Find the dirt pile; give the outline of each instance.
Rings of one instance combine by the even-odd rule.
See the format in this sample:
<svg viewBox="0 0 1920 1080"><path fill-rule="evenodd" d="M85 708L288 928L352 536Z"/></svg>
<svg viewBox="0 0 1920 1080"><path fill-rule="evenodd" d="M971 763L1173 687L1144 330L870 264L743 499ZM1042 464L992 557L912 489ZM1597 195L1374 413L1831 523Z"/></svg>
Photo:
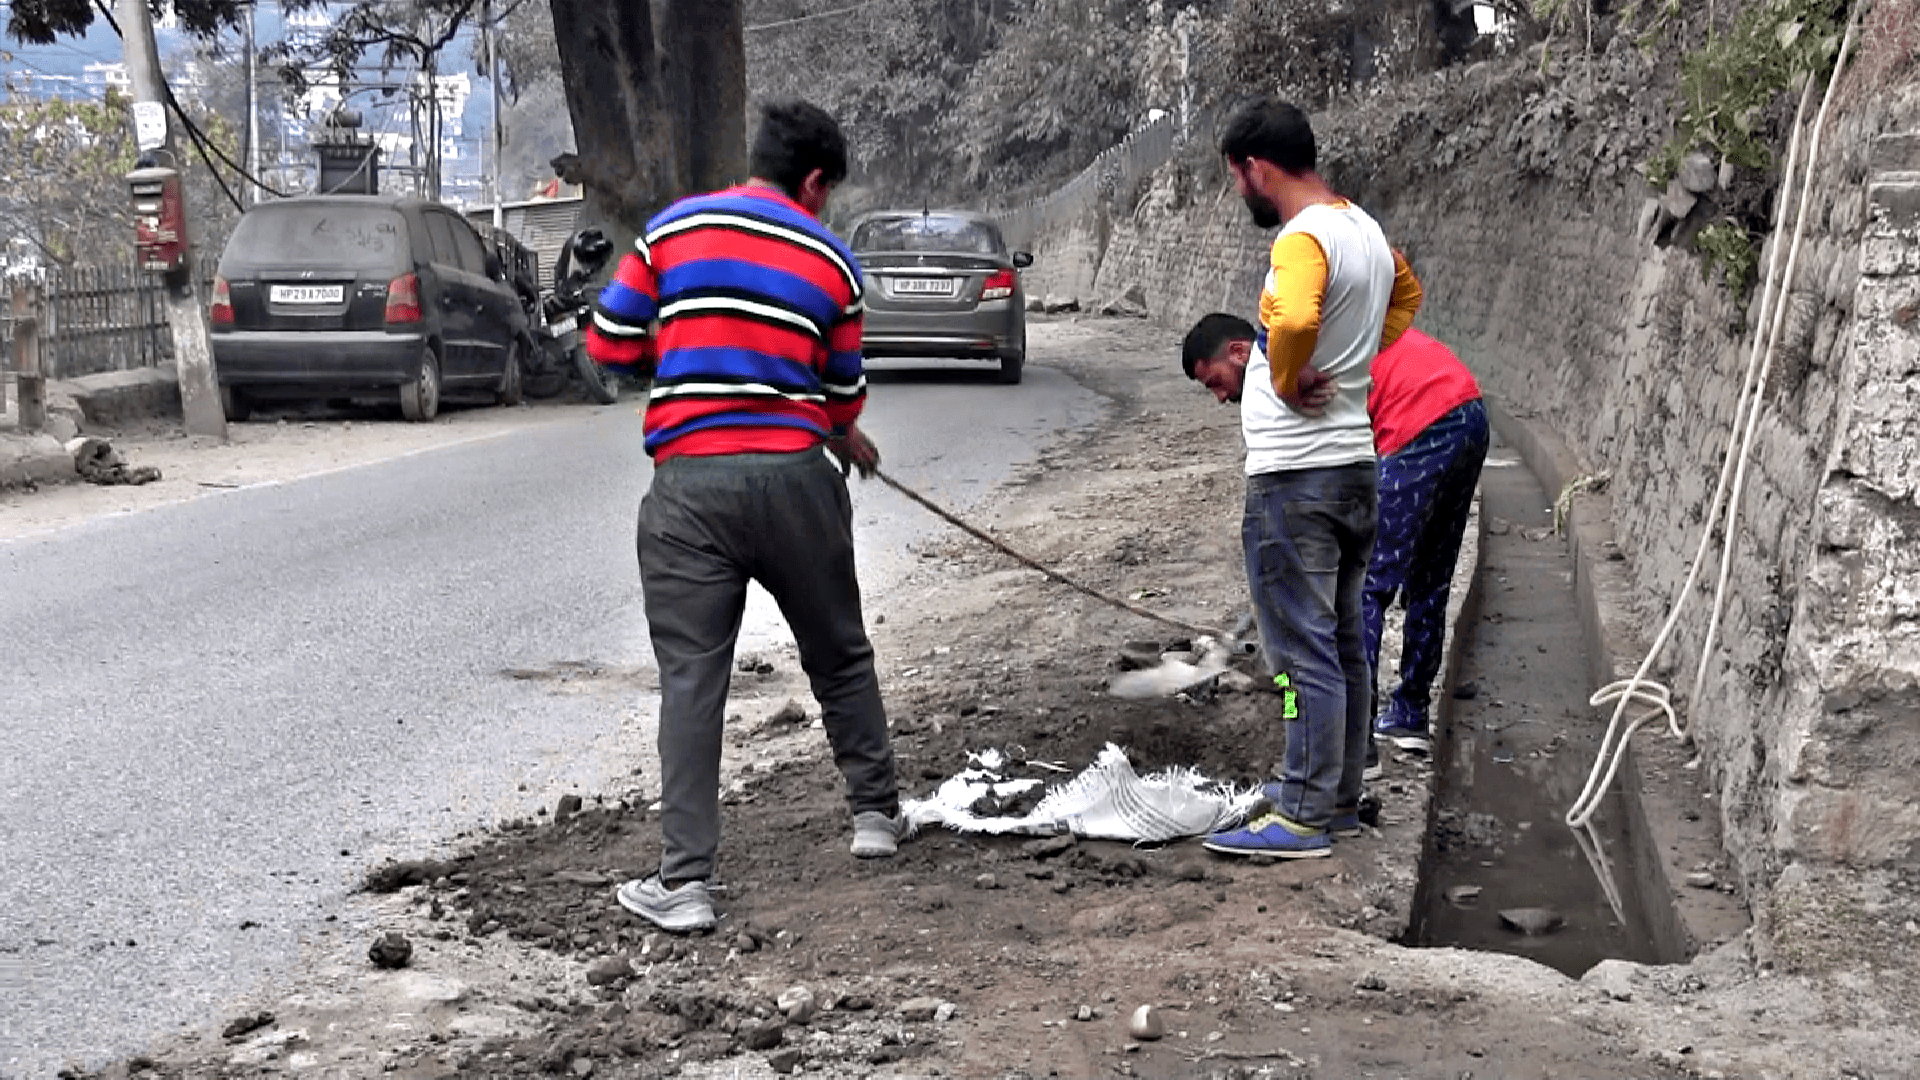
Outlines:
<svg viewBox="0 0 1920 1080"><path fill-rule="evenodd" d="M890 861L852 860L843 794L790 649L744 658L733 692L717 933L683 938L656 933L613 903L614 884L655 865L659 839L647 778L478 837L450 857L386 870L338 927L314 940L311 977L291 995L243 1010L275 1019L227 1041L210 1034L92 1076L700 1077L829 1076L1527 1076L1606 1077L1895 1075L1917 1044L1866 985L1764 977L1739 942L1677 969L1608 962L1578 983L1521 958L1393 945L1407 923L1431 777L1420 762L1389 754L1380 825L1321 860L1290 864L1216 858L1190 842L1151 848L1053 838L922 834ZM1104 693L1122 643L1156 633L1135 617L1094 604L962 536L925 545L922 574L871 615L906 793L921 796L986 746L1078 770L1109 741L1127 747L1138 770L1179 763L1242 784L1267 776L1282 747L1264 692L1121 701ZM1193 623L1226 624L1245 601L1237 544L1240 494L1236 417L1177 374L1173 333L1129 321L1042 323L1063 367L1114 400L1109 421L1049 455L982 520L1000 538L1089 585ZM394 931L412 944L408 967L383 972L367 960L370 944ZM1159 1016L1161 1038L1136 1036L1132 1020L1143 1005ZM778 714L789 697L808 703L805 723Z"/></svg>

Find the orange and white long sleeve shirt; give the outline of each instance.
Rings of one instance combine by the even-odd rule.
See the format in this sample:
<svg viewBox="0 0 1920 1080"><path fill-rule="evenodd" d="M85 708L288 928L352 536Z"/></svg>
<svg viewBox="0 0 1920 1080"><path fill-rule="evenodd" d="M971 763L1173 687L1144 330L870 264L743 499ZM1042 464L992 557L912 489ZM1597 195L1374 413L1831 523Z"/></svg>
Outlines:
<svg viewBox="0 0 1920 1080"><path fill-rule="evenodd" d="M1371 360L1383 343L1397 339L1410 325L1423 295L1418 281L1403 257L1388 245L1377 223L1356 205L1346 202L1310 205L1288 221L1274 241L1260 300L1259 337L1247 370L1242 402L1242 429L1247 448L1247 474L1336 466L1374 460L1374 443L1367 410ZM1308 364L1335 379L1339 391L1320 416L1307 418L1284 404L1278 388L1292 386Z"/></svg>

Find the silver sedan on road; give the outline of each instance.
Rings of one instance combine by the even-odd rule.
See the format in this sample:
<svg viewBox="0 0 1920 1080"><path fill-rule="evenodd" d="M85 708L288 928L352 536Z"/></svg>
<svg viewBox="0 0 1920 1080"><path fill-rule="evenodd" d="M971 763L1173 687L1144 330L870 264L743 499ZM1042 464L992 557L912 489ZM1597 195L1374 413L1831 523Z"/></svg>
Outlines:
<svg viewBox="0 0 1920 1080"><path fill-rule="evenodd" d="M850 246L866 272L867 288L863 351L870 358L961 358L997 361L1002 383L1020 383L1026 351L1025 300L1019 271L1033 263L1029 252L1009 252L995 221L983 215L965 211L889 210L871 212L857 219L850 230Z"/></svg>

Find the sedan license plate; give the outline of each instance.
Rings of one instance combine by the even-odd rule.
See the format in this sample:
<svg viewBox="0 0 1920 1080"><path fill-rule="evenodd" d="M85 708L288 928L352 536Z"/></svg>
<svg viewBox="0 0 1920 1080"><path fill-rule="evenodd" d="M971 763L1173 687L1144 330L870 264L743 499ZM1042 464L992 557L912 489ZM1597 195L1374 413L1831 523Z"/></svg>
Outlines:
<svg viewBox="0 0 1920 1080"><path fill-rule="evenodd" d="M577 328L577 319L573 316L566 316L551 322L549 328L551 334L557 337L575 332Z"/></svg>
<svg viewBox="0 0 1920 1080"><path fill-rule="evenodd" d="M893 292L898 295L953 296L957 291L957 281L951 278L913 277L903 277L895 279Z"/></svg>
<svg viewBox="0 0 1920 1080"><path fill-rule="evenodd" d="M314 286L301 286L275 285L270 287L269 294L270 301L277 304L338 304L344 299L344 287L340 285Z"/></svg>

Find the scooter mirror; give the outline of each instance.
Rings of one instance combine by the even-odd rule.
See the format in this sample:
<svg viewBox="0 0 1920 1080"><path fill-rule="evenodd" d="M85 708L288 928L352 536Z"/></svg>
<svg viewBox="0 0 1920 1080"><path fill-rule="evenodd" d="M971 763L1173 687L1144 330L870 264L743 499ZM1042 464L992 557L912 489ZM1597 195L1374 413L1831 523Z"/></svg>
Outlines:
<svg viewBox="0 0 1920 1080"><path fill-rule="evenodd" d="M612 244L598 228L588 228L575 235L570 245L574 261L584 267L596 267L606 261L612 250Z"/></svg>

